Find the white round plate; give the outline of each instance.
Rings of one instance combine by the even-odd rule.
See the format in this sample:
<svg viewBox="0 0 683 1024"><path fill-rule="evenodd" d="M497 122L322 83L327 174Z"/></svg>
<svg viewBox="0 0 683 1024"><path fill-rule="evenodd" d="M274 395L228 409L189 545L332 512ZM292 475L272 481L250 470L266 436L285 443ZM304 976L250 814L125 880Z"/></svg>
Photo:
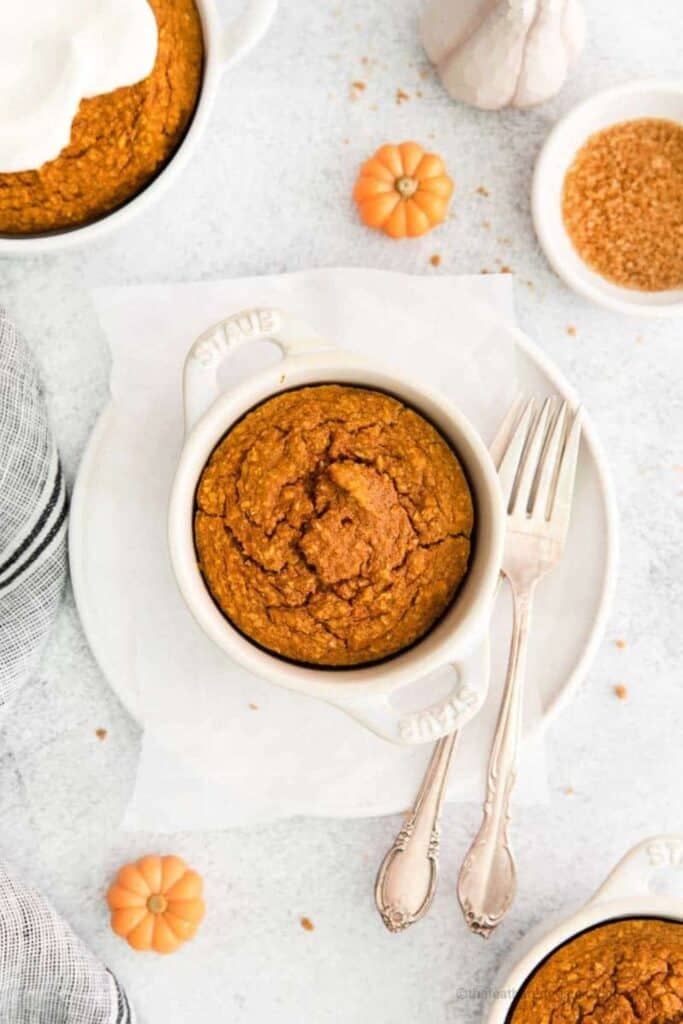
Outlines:
<svg viewBox="0 0 683 1024"><path fill-rule="evenodd" d="M304 814L320 816L357 817L393 813L410 805L429 750L400 748L375 738L346 715L321 703L248 678L231 677L230 686L235 686L235 716L241 716L239 730L254 731L254 751L259 776L271 779L270 788L261 788L260 818ZM525 738L542 729L573 692L585 675L602 636L614 586L617 542L617 515L611 480L590 417L585 414L574 506L565 556L559 567L542 582L537 593L528 670L528 692L539 696L526 718ZM121 465L122 444L129 444L113 402L101 414L84 454L72 498L70 518L70 562L75 599L87 638L107 680L128 710L142 725L146 724L136 678L137 652L127 629L127 598L132 588L144 586L144 543L129 549L121 533L131 495ZM509 637L509 600L502 587L491 627L491 687L486 705L462 733L450 798L479 794L506 667ZM538 348L515 328L507 327L517 346L519 386L522 393L558 393L577 404L576 392ZM312 764L303 737L321 731L329 745L329 765ZM278 717L291 716L290 701L306 701L299 711L306 717L297 733L278 727ZM269 722L247 710L254 685L263 685L258 698L270 713ZM251 766L241 763L228 766L243 786L249 787ZM388 784L401 758L400 784ZM165 532L165 523L154 518L148 529ZM188 613L187 630L197 630ZM339 772L346 776L337 786Z"/></svg>

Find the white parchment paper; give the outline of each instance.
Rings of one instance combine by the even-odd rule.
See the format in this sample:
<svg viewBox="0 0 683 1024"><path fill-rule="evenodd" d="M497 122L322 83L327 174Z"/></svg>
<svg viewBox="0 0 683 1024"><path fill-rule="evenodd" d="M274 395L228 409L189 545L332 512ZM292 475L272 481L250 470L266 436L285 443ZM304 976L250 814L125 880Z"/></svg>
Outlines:
<svg viewBox="0 0 683 1024"><path fill-rule="evenodd" d="M86 580L88 635L111 683L145 727L136 785L125 823L127 827L169 831L233 826L300 813L351 817L394 812L410 805L430 752L428 747L398 748L375 737L337 709L268 684L231 663L197 628L175 586L166 545L166 504L183 434L180 375L190 343L211 323L249 306L275 306L297 315L334 343L392 365L408 378L440 388L462 408L489 441L516 392L514 351L499 318L513 320L512 285L509 276L419 277L378 271L335 269L239 280L103 289L95 292L95 302L110 343L112 356L112 405L105 415L90 475ZM486 705L462 734L448 799L481 801L488 752L499 700L509 635L498 625L492 638L494 675ZM517 800L533 803L547 798L541 747L528 743L524 758L535 763L523 773ZM223 373L224 387L278 357L272 345L239 350ZM527 729L538 719L538 701L529 695Z"/></svg>

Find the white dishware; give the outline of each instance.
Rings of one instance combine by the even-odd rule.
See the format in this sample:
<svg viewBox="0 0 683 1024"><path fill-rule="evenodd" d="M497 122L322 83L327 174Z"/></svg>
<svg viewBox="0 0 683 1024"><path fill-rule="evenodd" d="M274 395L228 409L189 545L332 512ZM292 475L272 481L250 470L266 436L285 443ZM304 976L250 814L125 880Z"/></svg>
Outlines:
<svg viewBox="0 0 683 1024"><path fill-rule="evenodd" d="M617 865L593 897L578 911L547 930L547 923L532 931L513 954L514 966L504 966L493 989L487 1013L487 1024L505 1024L516 997L534 972L553 951L587 929L619 919L651 917L683 922L683 836L663 835L648 839L634 847Z"/></svg>
<svg viewBox="0 0 683 1024"><path fill-rule="evenodd" d="M184 138L167 164L153 180L121 207L91 223L41 235L22 237L12 237L0 234L0 256L32 256L50 253L101 239L149 208L174 182L195 151L205 131L223 73L257 44L267 29L276 11L278 0L245 0L244 10L236 20L225 26L220 17L216 0L195 0L201 18L204 44L204 65L201 89L196 108Z"/></svg>
<svg viewBox="0 0 683 1024"><path fill-rule="evenodd" d="M442 395L320 338L311 328L279 310L261 308L242 311L209 328L192 345L185 364L183 385L186 434L171 492L169 508L169 545L173 569L184 600L203 631L230 657L261 678L337 706L377 734L395 742L411 744L432 741L464 725L481 707L488 688L488 665L482 667L481 646L488 629L501 563L503 539L503 516L498 479L485 444L465 416ZM370 666L331 669L289 662L258 647L235 628L214 603L198 567L193 528L196 489L200 475L217 443L247 411L276 394L294 388L323 383L337 383L372 388L390 393L427 417L441 432L460 457L472 489L476 514L476 533L469 570L454 602L428 634L408 650ZM242 345L265 339L275 342L285 358L224 392L217 379L223 361ZM419 709L397 708L394 698L397 691L448 665L454 668L450 692L433 703L427 691Z"/></svg>
<svg viewBox="0 0 683 1024"><path fill-rule="evenodd" d="M431 384L448 379L458 395L451 347L441 345L428 317L441 308L446 322L459 313L477 350L486 359L487 337L495 351L513 349L513 364L505 357L498 363L516 378L511 391L490 380L502 403L512 401L515 386L526 393L559 393L574 404L580 401L573 387L534 343L499 316L492 322L471 315L468 295L490 304L492 286L509 284L509 278L413 279L375 272L361 271L335 270L273 279L190 286L192 304L176 287L171 294L182 315L169 316L170 289L155 287L156 306L146 311L138 304L122 318L114 365L113 397L102 412L82 458L71 501L69 551L72 584L80 620L97 662L119 699L146 732L144 750L149 749L142 781L159 765L176 780L174 811L155 819L161 829L199 821L196 796L207 777L224 780L210 801L215 821L234 823L242 783L259 792L259 821L299 814L353 818L400 812L410 805L425 771L425 751L380 742L348 716L323 703L263 684L237 666L227 667L223 686L223 655L195 625L175 587L163 535L167 497L182 436L180 403L173 382L180 379L184 347L208 307L218 317L228 295L254 302L264 294L314 317L334 303L326 321L330 335L347 338L362 351L378 351L386 361L393 348L370 325L395 295L387 330L407 324ZM577 476L576 517L582 529L570 529L566 559L542 585L544 597L535 618L544 643L530 652L527 680L536 705L524 724L524 750L539 750L532 741L573 697L601 640L614 586L617 542L617 514L610 475L590 416L586 414ZM495 722L508 651L508 605L503 594L496 603L491 628L492 690L484 707L461 734L457 773L451 780L449 799L474 799L484 782L484 763ZM188 687L188 701L177 701L199 743L215 742L212 729L203 727L203 707L221 707L224 740L208 760L188 751L189 735L166 728L166 710L158 708L168 670L173 694L186 674L201 673L202 685ZM542 800L543 766L536 752L534 784L526 776L522 800ZM417 375L420 361L406 338L394 347L397 361ZM136 805L147 824L160 796L140 790ZM117 320L126 304L118 289L110 298ZM130 388L139 374L140 407L128 401ZM231 375L260 348L254 346L235 359ZM166 622L173 632L168 654L159 634ZM141 341L150 365L137 369ZM172 381L153 381L170 364ZM310 743L298 742L298 729L303 721ZM215 808L229 805L230 814L222 819ZM487 432L494 431L496 417L489 417ZM548 646L555 654L549 663L544 653ZM575 612L568 621L565 614L568 603ZM153 608L144 613L145 600L153 600ZM487 357L495 374L494 351ZM138 498L131 506L131 487Z"/></svg>
<svg viewBox="0 0 683 1024"><path fill-rule="evenodd" d="M614 124L638 118L663 118L683 124L683 82L649 80L633 82L600 92L575 107L553 128L540 153L534 174L532 190L532 214L538 239L552 267L568 286L588 299L615 311L635 316L666 317L683 315L683 288L652 292L629 289L610 282L594 271L583 261L574 247L564 225L562 213L562 195L565 176L579 150L591 135Z"/></svg>

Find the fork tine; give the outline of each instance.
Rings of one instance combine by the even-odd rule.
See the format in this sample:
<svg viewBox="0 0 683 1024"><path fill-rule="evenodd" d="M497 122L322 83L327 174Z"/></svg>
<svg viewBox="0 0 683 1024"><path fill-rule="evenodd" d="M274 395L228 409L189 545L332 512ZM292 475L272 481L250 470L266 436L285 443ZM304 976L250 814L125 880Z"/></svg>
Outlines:
<svg viewBox="0 0 683 1024"><path fill-rule="evenodd" d="M530 398L526 403L520 419L511 437L499 466L499 477L505 508L509 509L510 503L522 456L524 452L529 431L534 416L536 404L534 398Z"/></svg>
<svg viewBox="0 0 683 1024"><path fill-rule="evenodd" d="M524 403L523 395L519 393L511 405L499 426L495 436L489 447L489 452L496 468L498 469L506 450L514 429L519 419Z"/></svg>
<svg viewBox="0 0 683 1024"><path fill-rule="evenodd" d="M512 513L518 510L527 513L531 505L531 500L534 483L536 479L545 442L549 417L552 407L552 400L549 396L544 401L540 411L530 432L529 439L523 458L519 480L513 499Z"/></svg>
<svg viewBox="0 0 683 1024"><path fill-rule="evenodd" d="M581 435L581 407L576 410L565 444L559 469L550 517L560 540L564 541L568 529L569 523Z"/></svg>
<svg viewBox="0 0 683 1024"><path fill-rule="evenodd" d="M565 430L568 406L567 402L563 401L549 431L547 443L544 449L533 501L532 516L539 517L545 520L550 518L551 506L550 499L558 477L565 437Z"/></svg>

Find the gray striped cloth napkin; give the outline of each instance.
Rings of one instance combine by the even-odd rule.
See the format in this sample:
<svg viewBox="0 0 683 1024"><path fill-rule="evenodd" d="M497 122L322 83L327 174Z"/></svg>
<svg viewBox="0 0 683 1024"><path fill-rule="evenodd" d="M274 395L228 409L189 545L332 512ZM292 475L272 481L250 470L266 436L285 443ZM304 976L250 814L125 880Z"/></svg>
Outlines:
<svg viewBox="0 0 683 1024"><path fill-rule="evenodd" d="M0 1024L133 1024L135 1019L125 994L112 974L83 944L39 892L18 882L9 875L4 864L0 860Z"/></svg>
<svg viewBox="0 0 683 1024"><path fill-rule="evenodd" d="M66 493L57 451L51 435L35 363L25 343L0 306L0 725L8 704L36 668L45 641L54 621L66 580Z"/></svg>
<svg viewBox="0 0 683 1024"><path fill-rule="evenodd" d="M31 353L0 306L0 728L13 698L37 667L41 652L58 610L66 578L66 491L57 451L51 435L38 375ZM16 881L0 861L0 1024L128 1024L134 1019L126 998L114 976L83 944L38 892Z"/></svg>

